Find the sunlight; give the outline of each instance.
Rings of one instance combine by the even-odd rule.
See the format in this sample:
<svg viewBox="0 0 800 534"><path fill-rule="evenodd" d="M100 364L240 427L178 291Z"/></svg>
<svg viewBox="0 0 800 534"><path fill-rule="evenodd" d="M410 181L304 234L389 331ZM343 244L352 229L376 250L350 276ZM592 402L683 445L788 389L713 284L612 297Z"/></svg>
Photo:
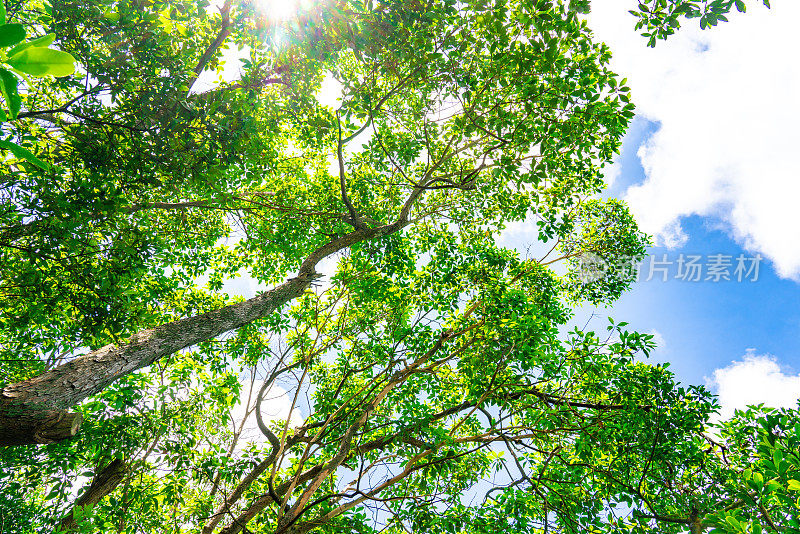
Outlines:
<svg viewBox="0 0 800 534"><path fill-rule="evenodd" d="M307 8L310 3L306 0L259 0L259 4L261 8L271 21L276 22L284 22L296 16L303 8Z"/></svg>

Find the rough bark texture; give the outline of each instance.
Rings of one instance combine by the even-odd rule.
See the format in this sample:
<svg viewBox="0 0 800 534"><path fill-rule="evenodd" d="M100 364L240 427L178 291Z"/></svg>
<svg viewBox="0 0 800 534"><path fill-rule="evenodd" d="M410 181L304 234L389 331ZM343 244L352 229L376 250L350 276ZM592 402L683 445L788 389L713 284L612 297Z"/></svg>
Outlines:
<svg viewBox="0 0 800 534"><path fill-rule="evenodd" d="M76 435L80 428L82 420L81 414L58 410L27 411L14 417L4 418L0 416L0 445L9 446L31 444L29 443L47 444L70 438Z"/></svg>
<svg viewBox="0 0 800 534"><path fill-rule="evenodd" d="M93 506L110 493L120 484L127 472L127 467L122 460L116 459L95 475L90 486L87 490L75 503L74 507L62 520L56 530L56 532L67 532L73 529L77 526L74 516L75 509L79 507Z"/></svg>

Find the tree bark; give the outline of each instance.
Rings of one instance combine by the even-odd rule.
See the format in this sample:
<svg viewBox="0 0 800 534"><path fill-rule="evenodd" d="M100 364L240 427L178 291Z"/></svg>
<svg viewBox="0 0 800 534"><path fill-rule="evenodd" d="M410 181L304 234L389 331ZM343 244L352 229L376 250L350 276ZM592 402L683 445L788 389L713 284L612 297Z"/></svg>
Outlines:
<svg viewBox="0 0 800 534"><path fill-rule="evenodd" d="M241 303L137 332L126 344L120 346L108 345L72 360L29 380L7 386L0 391L0 446L50 443L74 436L80 427L80 415L64 411L103 389L121 377L150 365L161 358L249 323L274 311L287 302L301 295L314 279L314 274L308 274L293 278L271 290Z"/></svg>
<svg viewBox="0 0 800 534"><path fill-rule="evenodd" d="M75 509L79 507L93 506L110 493L120 484L127 472L127 467L122 460L116 459L95 475L90 486L87 490L80 498L76 500L75 504L69 512L61 521L56 529L56 532L66 532L73 529L77 526L74 516Z"/></svg>
<svg viewBox="0 0 800 534"><path fill-rule="evenodd" d="M689 518L689 528L690 534L703 534L706 530L705 526L702 521L699 510L693 506Z"/></svg>
<svg viewBox="0 0 800 534"><path fill-rule="evenodd" d="M61 410L50 410L44 409L40 411L30 411L22 412L13 417L0 417L0 445L7 446L25 445L33 443L46 444L68 439L76 435L80 428L82 417L81 413L68 412ZM0 391L0 407L4 400Z"/></svg>

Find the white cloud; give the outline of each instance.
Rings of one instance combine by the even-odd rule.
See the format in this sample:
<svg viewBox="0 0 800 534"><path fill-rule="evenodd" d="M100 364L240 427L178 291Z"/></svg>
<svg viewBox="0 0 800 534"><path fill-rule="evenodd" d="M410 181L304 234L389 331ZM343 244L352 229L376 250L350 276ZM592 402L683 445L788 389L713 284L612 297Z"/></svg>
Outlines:
<svg viewBox="0 0 800 534"><path fill-rule="evenodd" d="M612 162L603 169L603 176L607 187L610 189L622 173L621 154L617 154L613 159Z"/></svg>
<svg viewBox="0 0 800 534"><path fill-rule="evenodd" d="M655 329L652 329L647 333L653 336L653 340L656 345L655 352L660 352L666 350L667 343L662 333Z"/></svg>
<svg viewBox="0 0 800 534"><path fill-rule="evenodd" d="M733 361L729 366L715 370L711 378L706 378L707 385L718 395L721 406L720 416L725 419L731 416L735 409L742 409L749 405L764 403L770 407L780 407L795 408L800 397L800 374L792 374L783 369L775 357L767 354L756 354L754 349L747 349L746 353L741 361Z"/></svg>
<svg viewBox="0 0 800 534"><path fill-rule="evenodd" d="M594 2L590 23L599 38L609 44L614 55L613 68L628 79L639 116L659 123L661 128L641 146L638 153L646 174L646 182L630 188L625 196L645 232L659 235L665 245L679 245L686 240L679 223L681 216L698 215L724 219L732 236L745 247L771 258L780 276L800 278L800 213L795 204L800 195L800 161L795 157L800 139L797 126L800 122L800 64L793 56L800 40L794 24L800 17L800 2L783 1L768 10L753 3L747 14L732 14L730 22L702 32L692 20L674 36L651 50L633 28L634 20L620 2Z"/></svg>

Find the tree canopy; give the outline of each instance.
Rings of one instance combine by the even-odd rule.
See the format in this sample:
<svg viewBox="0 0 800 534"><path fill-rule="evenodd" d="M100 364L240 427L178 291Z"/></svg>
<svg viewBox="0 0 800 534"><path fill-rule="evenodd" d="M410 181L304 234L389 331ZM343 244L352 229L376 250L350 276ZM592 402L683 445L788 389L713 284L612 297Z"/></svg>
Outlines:
<svg viewBox="0 0 800 534"><path fill-rule="evenodd" d="M622 202L602 197L604 168L617 151L633 112L629 88L608 66L610 50L594 39L582 15L589 3L536 0L413 2L334 1L301 6L290 18L278 20L256 2L133 1L53 2L6 2L0 29L4 163L0 217L0 530L4 532L331 532L567 532L796 532L800 471L797 412L756 407L724 423L711 424L717 401L702 387L681 387L667 367L645 362L654 340L612 321L604 332L568 328L574 304L611 304L628 288L648 242ZM634 10L651 43L672 33L682 16L713 25L741 2L657 1ZM524 221L536 225L538 240L525 255L497 244L501 230ZM226 293L226 281L245 275L264 288L248 299ZM204 86L238 47L238 75ZM587 277L587 258L599 258L608 269Z"/></svg>

